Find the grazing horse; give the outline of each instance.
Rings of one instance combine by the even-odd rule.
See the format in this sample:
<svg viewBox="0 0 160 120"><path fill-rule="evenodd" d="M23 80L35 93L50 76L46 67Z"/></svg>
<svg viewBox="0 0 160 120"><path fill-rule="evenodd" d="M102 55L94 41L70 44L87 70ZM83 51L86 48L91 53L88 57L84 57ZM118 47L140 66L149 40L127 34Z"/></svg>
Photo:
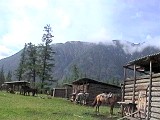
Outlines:
<svg viewBox="0 0 160 120"><path fill-rule="evenodd" d="M32 96L36 96L34 95L38 93L38 90L34 88L30 88L29 86L22 86L20 92L20 94L27 95L27 92L29 96L31 91L32 92Z"/></svg>
<svg viewBox="0 0 160 120"><path fill-rule="evenodd" d="M81 92L76 95L75 102L81 104L82 105L86 105L87 104L87 100L89 96L89 93L85 93Z"/></svg>
<svg viewBox="0 0 160 120"><path fill-rule="evenodd" d="M103 93L98 95L97 95L93 103L92 102L93 107L96 106L96 114L99 114L99 108L102 103L104 104L105 103L109 105L110 107L110 114L113 115L113 109L115 105L120 99L121 98L118 94L114 94L110 93L109 94Z"/></svg>

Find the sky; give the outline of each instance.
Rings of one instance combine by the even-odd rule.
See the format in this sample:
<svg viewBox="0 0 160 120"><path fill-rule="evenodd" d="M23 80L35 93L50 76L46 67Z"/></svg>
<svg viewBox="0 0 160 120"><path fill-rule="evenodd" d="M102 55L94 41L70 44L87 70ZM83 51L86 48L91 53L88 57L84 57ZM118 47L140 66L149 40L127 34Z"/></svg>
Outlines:
<svg viewBox="0 0 160 120"><path fill-rule="evenodd" d="M97 43L102 42L107 43L112 40L116 40L127 41L137 43L141 43L145 42L156 46L160 46L160 0L0 0L0 59L10 56L14 54L23 49L25 43L31 42L36 45L42 42L41 39L44 33L43 29L46 24L50 24L52 28L52 33L54 36L53 43L64 43L68 41L78 41L93 42Z"/></svg>

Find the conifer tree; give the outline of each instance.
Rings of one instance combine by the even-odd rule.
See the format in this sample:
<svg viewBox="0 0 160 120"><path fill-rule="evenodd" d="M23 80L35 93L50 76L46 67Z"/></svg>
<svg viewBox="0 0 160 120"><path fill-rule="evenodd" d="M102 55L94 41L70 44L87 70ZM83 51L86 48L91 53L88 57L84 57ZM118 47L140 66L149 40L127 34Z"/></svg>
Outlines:
<svg viewBox="0 0 160 120"><path fill-rule="evenodd" d="M2 85L5 81L4 70L3 66L2 65L0 72L0 85Z"/></svg>
<svg viewBox="0 0 160 120"><path fill-rule="evenodd" d="M28 80L33 83L34 87L35 85L36 79L37 69L37 65L38 67L37 62L37 58L38 60L37 55L37 48L34 44L30 43L26 44L29 45L27 47L26 54L26 58L25 69L25 73Z"/></svg>
<svg viewBox="0 0 160 120"><path fill-rule="evenodd" d="M39 52L39 76L41 80L41 89L45 88L44 87L45 81L50 80L52 80L53 79L52 74L52 69L54 66L54 61L53 56L55 52L53 50L51 46L52 38L53 37L54 37L51 33L52 30L51 29L50 25L46 25L44 28L45 33L43 34L42 41L43 42L40 46L39 44L38 54Z"/></svg>
<svg viewBox="0 0 160 120"><path fill-rule="evenodd" d="M78 65L73 65L72 72L72 76L73 80L77 80L80 76L79 70L77 66Z"/></svg>
<svg viewBox="0 0 160 120"><path fill-rule="evenodd" d="M19 65L16 71L15 70L15 75L19 82L20 81L23 79L23 75L25 71L25 67L26 55L27 44L25 44L25 45L22 52Z"/></svg>
<svg viewBox="0 0 160 120"><path fill-rule="evenodd" d="M9 69L7 76L6 77L6 81L10 82L11 80L12 82L12 73Z"/></svg>

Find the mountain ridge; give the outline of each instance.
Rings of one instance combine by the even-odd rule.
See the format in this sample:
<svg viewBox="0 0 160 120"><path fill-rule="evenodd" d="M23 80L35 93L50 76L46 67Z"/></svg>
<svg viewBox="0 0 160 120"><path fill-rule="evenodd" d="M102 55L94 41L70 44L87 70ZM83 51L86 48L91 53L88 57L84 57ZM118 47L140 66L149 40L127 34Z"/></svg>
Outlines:
<svg viewBox="0 0 160 120"><path fill-rule="evenodd" d="M123 65L127 64L130 61L140 57L159 52L160 50L151 46L142 47L145 43L141 44L141 43L136 44L132 43L125 43L118 40L114 40L111 44L107 44L99 43L99 44L87 42L76 41L72 41L64 43L60 43L52 44L53 49L55 52L55 68L53 69L53 73L54 79L61 80L61 81L68 77L72 75L72 67L73 65L77 65L82 75L85 76L84 75L90 78L105 82L110 79L119 79L119 80L123 79ZM17 69L19 63L20 57L22 51L20 51L15 54L9 57L0 60L0 68L3 66L5 74L7 74L10 69L12 72ZM138 51L131 50L131 49L135 49L135 46ZM129 52L127 52L127 47L124 46L128 46Z"/></svg>

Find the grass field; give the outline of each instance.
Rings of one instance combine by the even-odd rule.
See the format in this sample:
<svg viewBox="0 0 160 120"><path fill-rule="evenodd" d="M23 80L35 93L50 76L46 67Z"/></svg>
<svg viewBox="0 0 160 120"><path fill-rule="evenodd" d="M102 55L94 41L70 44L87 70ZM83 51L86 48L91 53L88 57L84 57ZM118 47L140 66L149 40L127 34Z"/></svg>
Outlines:
<svg viewBox="0 0 160 120"><path fill-rule="evenodd" d="M0 120L115 120L117 119L116 115L117 115L119 109L114 109L114 111L115 115L111 118L110 116L109 118L109 108L105 106L106 107L100 107L100 115L96 115L94 111L95 111L95 108L91 107L76 105L65 99L57 98L47 99L46 95L45 97L44 95L45 99L38 97L27 96L12 94L4 92L0 92Z"/></svg>

